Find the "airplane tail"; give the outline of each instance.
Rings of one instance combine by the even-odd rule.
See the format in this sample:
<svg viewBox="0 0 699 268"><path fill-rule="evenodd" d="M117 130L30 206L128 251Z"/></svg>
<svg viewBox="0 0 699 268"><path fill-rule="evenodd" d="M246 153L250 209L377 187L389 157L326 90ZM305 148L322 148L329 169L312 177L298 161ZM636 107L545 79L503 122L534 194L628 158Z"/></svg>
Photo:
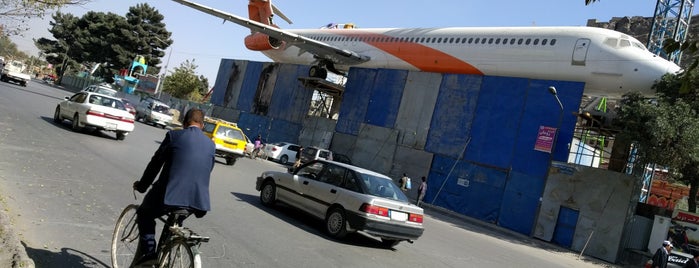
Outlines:
<svg viewBox="0 0 699 268"><path fill-rule="evenodd" d="M275 14L286 21L290 24L293 23L284 14L271 3L271 0L250 0L248 5L249 19L257 22L277 28L279 28L272 20ZM255 51L262 51L272 49L277 49L285 44L277 39L269 37L268 35L257 32L253 32L245 38L245 44L248 49Z"/></svg>

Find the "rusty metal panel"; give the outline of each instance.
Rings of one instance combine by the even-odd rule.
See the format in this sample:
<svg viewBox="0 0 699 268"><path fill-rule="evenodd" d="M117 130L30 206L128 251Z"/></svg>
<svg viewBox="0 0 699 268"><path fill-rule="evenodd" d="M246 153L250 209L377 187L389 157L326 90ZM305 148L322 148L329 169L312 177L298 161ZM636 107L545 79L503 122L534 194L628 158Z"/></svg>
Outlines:
<svg viewBox="0 0 699 268"><path fill-rule="evenodd" d="M439 87L443 74L423 72L409 72L406 81L405 86L397 116L395 125L395 129L399 130L398 144L402 146L423 150L425 146L435 105L439 91Z"/></svg>

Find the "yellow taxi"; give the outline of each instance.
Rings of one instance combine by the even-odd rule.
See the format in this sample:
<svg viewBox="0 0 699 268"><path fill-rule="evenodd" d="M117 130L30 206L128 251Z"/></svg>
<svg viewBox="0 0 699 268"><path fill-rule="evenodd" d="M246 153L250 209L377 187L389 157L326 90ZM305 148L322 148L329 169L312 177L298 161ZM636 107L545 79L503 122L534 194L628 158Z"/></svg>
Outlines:
<svg viewBox="0 0 699 268"><path fill-rule="evenodd" d="M205 117L203 131L208 137L210 137L215 144L216 148L216 156L225 158L227 165L233 165L239 157L243 157L247 146L248 140L242 130L238 127L236 123L230 122L222 119L210 117Z"/></svg>

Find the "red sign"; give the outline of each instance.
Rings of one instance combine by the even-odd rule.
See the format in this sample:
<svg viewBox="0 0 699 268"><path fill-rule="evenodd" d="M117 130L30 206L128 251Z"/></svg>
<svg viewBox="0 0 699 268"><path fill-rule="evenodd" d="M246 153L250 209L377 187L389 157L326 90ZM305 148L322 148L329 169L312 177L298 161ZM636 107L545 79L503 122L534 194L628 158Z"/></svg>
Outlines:
<svg viewBox="0 0 699 268"><path fill-rule="evenodd" d="M545 126L540 126L539 128L537 137L534 150L550 153L552 152L555 136L558 128L549 127Z"/></svg>

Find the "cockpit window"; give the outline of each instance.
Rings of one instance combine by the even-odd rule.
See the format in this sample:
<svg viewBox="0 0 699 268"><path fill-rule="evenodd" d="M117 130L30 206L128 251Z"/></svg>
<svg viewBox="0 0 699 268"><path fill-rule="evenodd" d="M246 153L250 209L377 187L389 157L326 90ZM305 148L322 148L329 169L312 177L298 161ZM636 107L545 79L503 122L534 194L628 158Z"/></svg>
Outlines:
<svg viewBox="0 0 699 268"><path fill-rule="evenodd" d="M604 44L613 48L616 48L618 44L618 39L614 38L607 38L604 42Z"/></svg>
<svg viewBox="0 0 699 268"><path fill-rule="evenodd" d="M622 39L619 44L621 48L625 47L629 47L631 44L632 43L628 40L624 39Z"/></svg>
<svg viewBox="0 0 699 268"><path fill-rule="evenodd" d="M632 42L632 45L635 47L639 48L643 50L647 50L647 49L644 45L639 42Z"/></svg>

